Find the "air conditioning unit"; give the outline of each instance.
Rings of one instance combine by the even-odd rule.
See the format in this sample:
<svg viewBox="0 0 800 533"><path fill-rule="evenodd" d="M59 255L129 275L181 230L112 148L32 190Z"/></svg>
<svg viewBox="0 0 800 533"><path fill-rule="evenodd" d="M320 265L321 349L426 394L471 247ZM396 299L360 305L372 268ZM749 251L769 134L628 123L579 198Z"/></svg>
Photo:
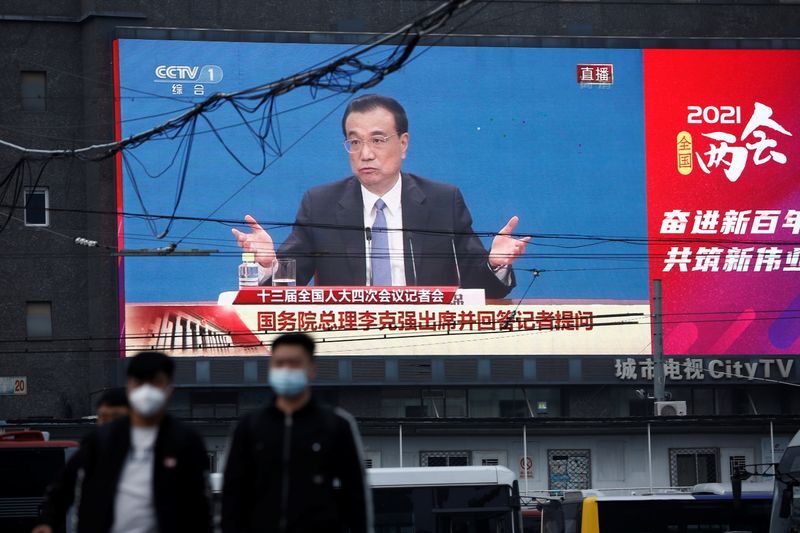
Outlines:
<svg viewBox="0 0 800 533"><path fill-rule="evenodd" d="M655 412L656 416L687 416L687 406L686 401L664 401L658 402L655 402Z"/></svg>

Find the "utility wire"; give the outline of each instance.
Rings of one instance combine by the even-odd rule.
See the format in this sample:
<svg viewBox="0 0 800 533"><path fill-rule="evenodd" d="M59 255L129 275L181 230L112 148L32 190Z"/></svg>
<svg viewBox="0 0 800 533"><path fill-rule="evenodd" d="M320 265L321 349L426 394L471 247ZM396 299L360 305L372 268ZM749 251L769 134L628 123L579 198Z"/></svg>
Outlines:
<svg viewBox="0 0 800 533"><path fill-rule="evenodd" d="M673 237L663 237L652 239L648 237L622 237L614 235L568 233L529 233L514 232L506 234L516 238L532 236L531 245L537 245L536 240L597 241L593 244L627 244L644 246L656 244L667 246L700 244L707 245L753 245L800 246L800 234L796 240L773 240L729 238L723 234L719 236ZM228 226L245 227L246 223L239 218L200 217L157 213L94 209L67 208L49 207L46 211L67 213L99 215L154 220L211 222ZM264 227L280 228L285 227L294 227L364 232L364 226L312 223L303 223L267 220L258 222ZM493 237L499 235L498 231L477 230L472 232L462 232L432 228L409 227L401 230L387 229L387 231L402 231L428 235L465 236ZM5 203L0 196L0 208L19 209L24 205Z"/></svg>
<svg viewBox="0 0 800 533"><path fill-rule="evenodd" d="M228 93L216 93L176 117L152 128L117 141L66 149L52 149L30 148L1 139L0 146L20 153L20 161L26 161L25 165L15 165L4 178L0 178L0 201L6 200L8 190L13 190L11 205L16 206L19 200L20 184L31 172L28 161L33 160L46 162L55 159L68 158L95 162L104 160L156 138L171 138L185 130L194 134L197 120L204 119L229 153L247 172L258 174L264 169L249 169L225 144L206 115L226 104L233 108L244 121L243 113L261 113L262 120L258 129L246 125L261 144L262 155L271 150L276 156L282 153L279 139L273 127L274 122L275 98L301 87L309 87L314 97L321 90L337 93L352 93L375 86L385 77L399 69L408 59L422 37L442 26L459 10L470 4L472 0L450 0L430 10L419 18L351 53L337 58L332 62L262 85ZM371 63L363 61L362 57L383 44L387 44L397 39L400 41L382 62ZM173 214L177 211L185 184L191 144L187 143L179 176ZM172 224L168 224L164 231L154 231L154 236L165 237ZM11 220L8 216L0 231ZM135 177L129 172L128 178L135 182Z"/></svg>

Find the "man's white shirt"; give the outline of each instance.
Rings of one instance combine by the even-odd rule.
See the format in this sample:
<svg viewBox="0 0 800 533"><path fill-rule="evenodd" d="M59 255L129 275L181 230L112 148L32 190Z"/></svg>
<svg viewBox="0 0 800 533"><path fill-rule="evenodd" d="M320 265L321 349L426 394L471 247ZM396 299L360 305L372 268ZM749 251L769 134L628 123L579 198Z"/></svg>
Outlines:
<svg viewBox="0 0 800 533"><path fill-rule="evenodd" d="M155 513L153 489L154 454L155 441L158 433L158 427L150 427L142 428L132 427L130 449L123 467L117 487L114 508L114 519L111 533L158 533L158 528Z"/></svg>
<svg viewBox="0 0 800 533"><path fill-rule="evenodd" d="M375 204L378 199L382 199L387 206L383 209L386 221L392 282L393 286L406 286L402 211L402 176L400 176L393 187L382 196L376 195L361 185L363 204L363 217L365 228L373 228L377 214ZM367 274L371 271L371 263L370 250L374 253L382 254L387 251L374 248L374 236L372 243L367 242L365 231L366 267Z"/></svg>

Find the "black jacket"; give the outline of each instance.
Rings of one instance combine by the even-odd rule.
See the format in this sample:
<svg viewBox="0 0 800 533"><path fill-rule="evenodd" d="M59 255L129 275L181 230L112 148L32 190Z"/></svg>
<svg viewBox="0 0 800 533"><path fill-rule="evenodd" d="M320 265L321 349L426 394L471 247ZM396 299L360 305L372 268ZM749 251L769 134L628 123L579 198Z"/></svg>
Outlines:
<svg viewBox="0 0 800 533"><path fill-rule="evenodd" d="M56 532L64 531L66 517L70 508L73 504L77 477L81 464L80 448L69 458L59 476L53 483L48 486L41 510L39 523L48 525Z"/></svg>
<svg viewBox="0 0 800 533"><path fill-rule="evenodd" d="M458 285L460 277L462 288L484 288L488 298L502 298L515 286L512 270L511 286L504 285L491 270L488 264L488 252L472 229L472 218L459 189L451 185L426 179L402 172L401 200L406 281L408 285ZM277 252L278 257L296 258L296 279L298 285L307 285L313 276L317 285L364 285L366 281L366 250L361 187L357 177L349 178L309 189L304 195L291 233Z"/></svg>
<svg viewBox="0 0 800 533"><path fill-rule="evenodd" d="M313 400L290 416L283 415L273 404L244 416L235 429L224 474L222 517L222 533L338 533L342 532L367 533L372 531L372 513L370 493L366 481L359 434L353 418L344 411L322 405Z"/></svg>
<svg viewBox="0 0 800 533"><path fill-rule="evenodd" d="M154 453L153 494L156 519L160 533L212 533L208 492L208 458L200 435L167 415L160 425L156 439ZM81 470L78 475L80 484L77 497L78 515L78 533L106 533L112 528L116 490L130 447L131 431L130 418L124 417L98 428L86 437L81 446Z"/></svg>

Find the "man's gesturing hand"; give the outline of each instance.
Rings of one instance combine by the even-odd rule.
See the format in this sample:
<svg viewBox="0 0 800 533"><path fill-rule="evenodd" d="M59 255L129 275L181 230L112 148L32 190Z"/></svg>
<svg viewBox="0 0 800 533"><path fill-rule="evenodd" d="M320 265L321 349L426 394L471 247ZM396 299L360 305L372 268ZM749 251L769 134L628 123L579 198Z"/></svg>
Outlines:
<svg viewBox="0 0 800 533"><path fill-rule="evenodd" d="M236 238L239 245L244 251L255 253L255 259L263 268L271 268L275 258L275 251L273 241L269 234L264 230L250 214L245 216L245 221L251 229L251 233L246 233L233 228L232 233Z"/></svg>
<svg viewBox="0 0 800 533"><path fill-rule="evenodd" d="M493 240L489 256L489 264L494 268L511 265L524 251L531 237L525 237L521 239L516 239L510 235L519 222L518 216L513 216L503 228L498 233Z"/></svg>

